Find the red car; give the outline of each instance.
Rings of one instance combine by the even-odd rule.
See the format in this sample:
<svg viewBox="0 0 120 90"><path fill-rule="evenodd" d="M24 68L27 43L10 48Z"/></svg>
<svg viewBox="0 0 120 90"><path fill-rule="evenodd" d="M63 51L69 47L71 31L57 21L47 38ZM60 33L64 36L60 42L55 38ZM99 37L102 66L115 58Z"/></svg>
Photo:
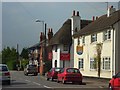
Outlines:
<svg viewBox="0 0 120 90"><path fill-rule="evenodd" d="M110 79L109 86L110 90L120 90L120 73L119 71L116 75L115 74L111 80Z"/></svg>
<svg viewBox="0 0 120 90"><path fill-rule="evenodd" d="M80 69L74 68L63 68L63 70L62 68L58 74L58 78L57 81L59 84L60 80L64 85L64 83L69 82L75 83L76 82L80 84L82 83L82 75L79 70Z"/></svg>
<svg viewBox="0 0 120 90"><path fill-rule="evenodd" d="M58 72L63 68L51 68L47 73L47 80L51 79L53 82L53 80L58 78L57 77Z"/></svg>

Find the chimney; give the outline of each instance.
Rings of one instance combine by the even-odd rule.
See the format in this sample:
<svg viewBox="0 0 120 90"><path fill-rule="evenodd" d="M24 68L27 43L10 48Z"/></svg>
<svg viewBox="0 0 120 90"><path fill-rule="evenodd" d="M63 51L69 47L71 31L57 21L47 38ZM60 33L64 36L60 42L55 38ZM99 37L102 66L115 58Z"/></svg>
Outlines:
<svg viewBox="0 0 120 90"><path fill-rule="evenodd" d="M98 18L98 16L96 16L96 21Z"/></svg>
<svg viewBox="0 0 120 90"><path fill-rule="evenodd" d="M40 36L40 43L43 39L43 33L41 31Z"/></svg>
<svg viewBox="0 0 120 90"><path fill-rule="evenodd" d="M77 16L79 16L79 11L77 11Z"/></svg>
<svg viewBox="0 0 120 90"><path fill-rule="evenodd" d="M53 36L53 32L51 27L51 30L49 27L48 34L48 41L50 41L50 40Z"/></svg>
<svg viewBox="0 0 120 90"><path fill-rule="evenodd" d="M93 22L95 20L95 16L93 16Z"/></svg>
<svg viewBox="0 0 120 90"><path fill-rule="evenodd" d="M75 16L75 10L73 10L73 16Z"/></svg>
<svg viewBox="0 0 120 90"><path fill-rule="evenodd" d="M110 17L108 16L112 15L112 13L113 13L117 10L112 6L111 5L108 9L107 13L107 17Z"/></svg>

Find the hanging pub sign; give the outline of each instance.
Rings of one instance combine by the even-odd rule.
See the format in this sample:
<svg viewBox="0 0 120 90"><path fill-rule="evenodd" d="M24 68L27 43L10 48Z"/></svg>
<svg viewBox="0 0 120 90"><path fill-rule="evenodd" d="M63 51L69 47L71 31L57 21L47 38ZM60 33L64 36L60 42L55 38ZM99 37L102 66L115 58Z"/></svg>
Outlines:
<svg viewBox="0 0 120 90"><path fill-rule="evenodd" d="M70 60L70 54L68 53L60 53L60 60Z"/></svg>
<svg viewBox="0 0 120 90"><path fill-rule="evenodd" d="M52 52L49 52L48 55L48 60L52 60L53 54L52 56Z"/></svg>
<svg viewBox="0 0 120 90"><path fill-rule="evenodd" d="M81 55L83 52L83 46L76 46L76 51L78 55Z"/></svg>

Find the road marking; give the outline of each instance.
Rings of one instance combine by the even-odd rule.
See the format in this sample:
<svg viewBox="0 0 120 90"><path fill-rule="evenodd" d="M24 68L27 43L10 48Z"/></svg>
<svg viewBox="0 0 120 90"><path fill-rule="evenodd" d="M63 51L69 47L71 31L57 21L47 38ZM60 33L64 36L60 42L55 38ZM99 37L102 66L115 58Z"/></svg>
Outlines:
<svg viewBox="0 0 120 90"><path fill-rule="evenodd" d="M43 86L46 88L52 88L45 85Z"/></svg>
<svg viewBox="0 0 120 90"><path fill-rule="evenodd" d="M105 88L103 86L99 86L99 88Z"/></svg>
<svg viewBox="0 0 120 90"><path fill-rule="evenodd" d="M32 81L26 80L24 81L30 82Z"/></svg>
<svg viewBox="0 0 120 90"><path fill-rule="evenodd" d="M41 84L34 82L33 83L40 86Z"/></svg>

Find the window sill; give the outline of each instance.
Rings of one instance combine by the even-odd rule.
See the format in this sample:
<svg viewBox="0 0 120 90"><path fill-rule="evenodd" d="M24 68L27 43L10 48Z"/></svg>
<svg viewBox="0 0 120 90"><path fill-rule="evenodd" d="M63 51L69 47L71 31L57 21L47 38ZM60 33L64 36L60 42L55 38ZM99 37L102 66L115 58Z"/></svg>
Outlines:
<svg viewBox="0 0 120 90"><path fill-rule="evenodd" d="M90 71L97 71L97 69L90 69Z"/></svg>

